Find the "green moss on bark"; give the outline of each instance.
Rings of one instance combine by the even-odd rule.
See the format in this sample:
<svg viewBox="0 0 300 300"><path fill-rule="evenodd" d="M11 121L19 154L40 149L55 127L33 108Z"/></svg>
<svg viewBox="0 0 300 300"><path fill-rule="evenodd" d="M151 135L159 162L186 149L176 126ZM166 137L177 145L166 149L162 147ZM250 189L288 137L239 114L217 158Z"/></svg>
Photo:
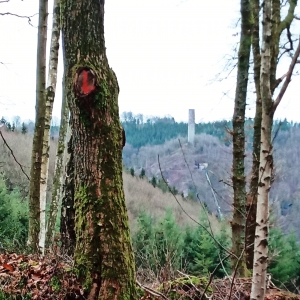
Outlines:
<svg viewBox="0 0 300 300"><path fill-rule="evenodd" d="M63 31L67 69L67 96L71 113L72 143L74 158L74 196L76 241L75 256L75 266L80 280L88 293L88 299L136 299L134 260L129 231L128 219L124 196L122 176L122 130L120 125L118 105L118 96L119 88L115 74L109 67L105 52L103 23L104 7L104 1L95 2L87 1L63 0ZM95 89L85 96L78 96L74 91L74 80L79 68L89 68L96 78Z"/></svg>

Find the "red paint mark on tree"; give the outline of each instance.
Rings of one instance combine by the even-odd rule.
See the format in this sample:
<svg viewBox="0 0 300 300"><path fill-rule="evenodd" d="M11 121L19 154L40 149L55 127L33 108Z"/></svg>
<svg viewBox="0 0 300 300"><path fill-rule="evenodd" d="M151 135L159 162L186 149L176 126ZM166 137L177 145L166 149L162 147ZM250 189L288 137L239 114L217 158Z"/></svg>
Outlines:
<svg viewBox="0 0 300 300"><path fill-rule="evenodd" d="M77 75L75 79L75 86L76 90L80 97L81 96L85 96L89 94L96 89L96 79L94 74L92 70L88 68L82 68L77 71Z"/></svg>

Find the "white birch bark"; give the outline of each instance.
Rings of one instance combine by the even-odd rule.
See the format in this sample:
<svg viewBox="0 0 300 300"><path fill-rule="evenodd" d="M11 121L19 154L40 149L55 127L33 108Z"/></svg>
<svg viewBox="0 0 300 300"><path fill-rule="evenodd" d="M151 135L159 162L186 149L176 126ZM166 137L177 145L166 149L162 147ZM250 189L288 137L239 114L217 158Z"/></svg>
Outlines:
<svg viewBox="0 0 300 300"><path fill-rule="evenodd" d="M60 19L59 4L59 0L54 0L53 7L53 13L52 30L50 50L48 77L46 93L46 100L45 123L43 143L43 150L41 170L40 193L40 232L39 245L41 249L42 253L44 253L45 244L46 224L46 204L47 186L49 163L49 151L50 131L54 98L55 96L57 77L58 53L59 47L60 25L59 23Z"/></svg>
<svg viewBox="0 0 300 300"><path fill-rule="evenodd" d="M264 299L266 288L266 276L268 261L268 244L269 222L269 193L271 185L271 180L273 163L271 137L272 123L273 119L272 96L270 84L270 53L271 31L271 22L272 4L271 0L265 0L263 6L263 36L261 56L261 77L260 82L262 105L261 143L260 158L259 177L257 203L256 229L255 233L254 256L253 275L252 279L251 298L252 300Z"/></svg>
<svg viewBox="0 0 300 300"><path fill-rule="evenodd" d="M65 173L63 167L66 162L66 148L68 138L70 134L70 128L68 124L69 118L69 111L66 98L65 93L63 92L61 114L61 121L59 135L58 145L56 157L55 172L53 183L53 189L48 221L47 225L46 240L46 244L45 242L47 248L51 247L54 238L56 221L57 217L59 204L61 199L63 178ZM63 91L64 91L64 83L63 85Z"/></svg>

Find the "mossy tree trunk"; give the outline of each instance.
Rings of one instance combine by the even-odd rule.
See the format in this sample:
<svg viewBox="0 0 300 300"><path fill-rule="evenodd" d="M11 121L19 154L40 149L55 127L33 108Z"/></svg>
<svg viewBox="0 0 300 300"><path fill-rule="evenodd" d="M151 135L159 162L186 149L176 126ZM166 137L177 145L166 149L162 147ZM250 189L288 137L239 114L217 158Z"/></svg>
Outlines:
<svg viewBox="0 0 300 300"><path fill-rule="evenodd" d="M74 173L74 198L76 245L74 254L75 264L80 280L87 291L87 299L91 300L100 299L136 299L134 260L129 231L128 219L123 190L122 173L122 129L120 124L118 106L118 98L119 88L115 74L109 67L106 55L104 37L104 0L63 0L61 5L62 27L66 68L66 93L71 114L72 142L72 149Z"/></svg>
<svg viewBox="0 0 300 300"><path fill-rule="evenodd" d="M64 182L63 188L61 210L61 221L60 225L61 243L62 252L70 256L73 256L76 243L75 224L74 196L74 150L71 136L67 144L67 153L66 176ZM70 131L70 128L67 129Z"/></svg>
<svg viewBox="0 0 300 300"><path fill-rule="evenodd" d="M39 19L38 32L37 55L36 89L36 113L31 162L29 199L29 221L28 244L33 252L38 252L39 248L40 218L40 190L41 168L42 158L43 142L45 122L45 93L46 71L46 52L47 30L48 6L48 0L39 0Z"/></svg>
<svg viewBox="0 0 300 300"><path fill-rule="evenodd" d="M234 271L237 265L237 275L241 277L247 277L247 270L244 252L245 244L245 226L246 204L246 184L244 172L245 142L245 133L244 129L245 115L249 70L249 61L251 49L251 35L252 27L250 17L250 0L241 0L241 29L240 44L238 56L237 87L236 85L235 103L234 112L232 121L233 125L233 176L232 176L234 195L233 205L234 207L232 223L232 252L236 255L232 257L232 268ZM243 255L240 259L236 259Z"/></svg>
<svg viewBox="0 0 300 300"><path fill-rule="evenodd" d="M50 49L49 65L48 74L48 78L45 99L45 122L44 129L43 146L42 161L41 170L40 193L40 237L39 244L43 254L44 253L46 236L46 209L47 187L49 164L50 136L50 132L52 116L53 106L55 95L57 79L58 53L59 49L60 25L59 26L60 17L60 7L59 0L54 0L53 5L53 14L52 29Z"/></svg>

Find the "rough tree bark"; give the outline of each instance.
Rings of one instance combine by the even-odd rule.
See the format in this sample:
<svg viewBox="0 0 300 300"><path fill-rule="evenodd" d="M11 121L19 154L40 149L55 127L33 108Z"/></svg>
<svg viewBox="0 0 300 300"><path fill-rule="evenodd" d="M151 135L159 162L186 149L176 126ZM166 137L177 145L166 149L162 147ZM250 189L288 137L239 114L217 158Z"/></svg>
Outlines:
<svg viewBox="0 0 300 300"><path fill-rule="evenodd" d="M67 105L67 101L64 90L64 82L63 84L62 106L61 109L61 121L59 133L57 152L56 154L55 171L53 182L53 186L52 197L50 205L49 214L49 218L47 223L46 240L46 248L49 248L53 243L55 232L55 227L57 216L59 203L61 198L62 192L63 174L64 174L63 170L64 164L64 157L66 142L68 125L69 117L69 110Z"/></svg>
<svg viewBox="0 0 300 300"><path fill-rule="evenodd" d="M76 245L74 255L75 265L79 278L87 292L87 299L91 300L100 299L136 299L136 293L133 251L130 238L127 213L124 196L122 177L122 130L119 119L118 102L118 96L119 88L115 74L109 67L106 55L104 35L104 0L63 0L61 5L62 27L66 65L66 92L71 115L70 121L72 130L72 157L74 172L74 198Z"/></svg>
<svg viewBox="0 0 300 300"><path fill-rule="evenodd" d="M259 17L260 7L259 0L253 0L250 2L251 6L251 12L252 16L251 19L253 23L252 36L252 46L254 79L256 94L256 109L254 121L253 146L252 155L252 167L250 185L249 191L247 195L247 204L246 209L247 213L246 228L246 258L247 268L252 270L253 266L254 245L255 233L255 228L257 204L257 195L259 172L261 132L262 106L260 88L260 73L261 61L260 48L259 25Z"/></svg>
<svg viewBox="0 0 300 300"><path fill-rule="evenodd" d="M300 53L300 41L295 52L288 71L285 75L275 82L273 74L276 74L278 55L277 46L280 38L277 38L277 34L281 34L282 31L278 25L281 24L279 12L280 15L280 2L276 0L265 0L263 6L263 34L261 56L261 72L260 85L262 105L261 142L258 188L257 201L256 223L254 249L254 258L251 297L252 300L264 299L266 288L266 276L268 261L268 245L269 223L269 194L271 186L271 182L273 166L272 143L271 137L273 118L275 112L291 80L292 74ZM280 91L275 101L271 98L275 89L284 78L285 79ZM274 55L277 57L275 60Z"/></svg>
<svg viewBox="0 0 300 300"><path fill-rule="evenodd" d="M232 252L236 255L232 257L232 262L231 260L233 270L237 267L237 275L240 277L245 277L248 275L244 253L245 241L246 190L246 184L244 172L245 142L245 134L244 129L245 115L249 70L249 63L251 48L251 36L252 26L250 18L250 0L241 0L240 4L241 18L241 28L240 43L238 57L237 84L236 88L234 112L232 121L233 125L233 174L232 178L234 194L233 204L234 208L232 223ZM242 256L239 261L236 257L238 257Z"/></svg>
<svg viewBox="0 0 300 300"><path fill-rule="evenodd" d="M252 40L254 64L254 78L257 97L256 112L254 124L253 151L253 158L252 173L250 185L250 190L247 196L247 214L246 239L247 265L249 269L253 266L254 252L255 231L257 204L257 198L259 179L259 170L260 144L261 146L260 135L261 130L260 126L262 115L261 90L260 92L261 82L260 71L261 61L259 43L259 0L252 0L253 23L253 40ZM279 49L280 39L284 30L287 30L287 34L290 39L289 28L294 18L294 14L297 4L297 0L288 0L289 8L287 14L282 20L281 15L281 5L280 0L272 0L272 12L271 16L272 22L271 33L272 39L270 43L270 73L269 78L272 98L273 97L274 92L279 85L286 77L288 73L280 78L276 79L276 75L279 56ZM282 98L283 95L279 97Z"/></svg>
<svg viewBox="0 0 300 300"><path fill-rule="evenodd" d="M261 56L261 79L260 86L261 90L262 108L261 139L260 164L257 203L256 229L255 233L256 235L254 249L253 282L251 292L251 299L264 299L266 284L266 279L268 252L268 229L269 209L268 205L269 201L269 192L271 185L271 180L273 164L271 137L273 115L272 114L272 98L270 80L271 31L271 20L272 4L271 0L265 0L263 8L263 36Z"/></svg>
<svg viewBox="0 0 300 300"><path fill-rule="evenodd" d="M40 217L40 188L41 170L42 156L43 142L45 118L45 93L46 71L46 48L47 34L48 2L47 0L39 0L39 19L38 32L37 55L36 89L36 110L35 125L33 141L31 164L30 179L29 202L29 223L28 244L33 252L37 252L39 247Z"/></svg>
<svg viewBox="0 0 300 300"><path fill-rule="evenodd" d="M62 244L61 247L63 252L70 256L73 256L76 243L75 224L74 196L74 155L73 157L74 150L73 146L71 132L70 134L70 138L67 145L67 153L66 176L64 182L63 188L63 192L61 210L61 222L60 226L61 240ZM68 128L69 132L71 130Z"/></svg>
<svg viewBox="0 0 300 300"><path fill-rule="evenodd" d="M52 116L53 106L55 95L57 80L58 50L59 52L60 23L60 7L59 0L54 0L53 5L53 12L52 29L50 49L49 65L48 74L48 78L45 99L46 103L45 112L45 119L44 130L43 145L42 160L41 169L40 192L40 236L39 245L41 249L42 253L44 253L45 246L46 230L46 206L47 186L49 163L49 157L50 131Z"/></svg>

